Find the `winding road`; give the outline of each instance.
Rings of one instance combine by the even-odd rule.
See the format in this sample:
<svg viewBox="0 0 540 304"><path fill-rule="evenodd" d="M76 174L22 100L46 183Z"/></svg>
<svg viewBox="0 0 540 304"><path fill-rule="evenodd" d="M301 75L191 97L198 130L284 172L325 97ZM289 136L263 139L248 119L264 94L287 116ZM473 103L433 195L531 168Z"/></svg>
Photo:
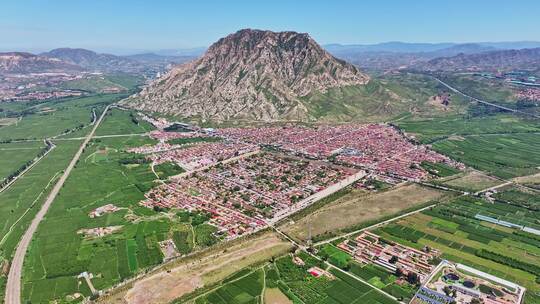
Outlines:
<svg viewBox="0 0 540 304"><path fill-rule="evenodd" d="M482 104L487 105L503 110L515 113L523 114L524 115L531 116L535 118L540 118L540 116L522 111L510 108L486 101L473 97L453 87L445 82L434 76L430 76L432 77L438 82L454 92L470 99L477 102Z"/></svg>
<svg viewBox="0 0 540 304"><path fill-rule="evenodd" d="M58 181L47 197L41 208L22 237L18 245L11 263L6 287L5 304L21 304L21 280L23 264L26 253L33 236L43 218L76 164L88 143L93 136L96 130L102 121L110 106L107 106L93 127L91 131L86 137L79 149Z"/></svg>

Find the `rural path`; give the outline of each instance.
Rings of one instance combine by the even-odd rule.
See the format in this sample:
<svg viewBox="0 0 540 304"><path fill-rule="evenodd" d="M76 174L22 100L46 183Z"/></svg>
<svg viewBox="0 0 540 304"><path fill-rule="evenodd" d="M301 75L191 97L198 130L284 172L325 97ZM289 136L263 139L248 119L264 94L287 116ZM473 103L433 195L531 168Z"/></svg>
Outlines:
<svg viewBox="0 0 540 304"><path fill-rule="evenodd" d="M503 110L515 113L523 114L524 115L531 116L536 118L540 118L540 116L522 111L510 108L503 106L490 102L473 97L455 88L443 81L436 77L432 76L435 80L449 89L454 92L470 99L482 104L487 105Z"/></svg>
<svg viewBox="0 0 540 304"><path fill-rule="evenodd" d="M88 134L61 177L49 194L41 208L22 237L18 245L14 256L11 263L6 286L5 304L21 304L21 280L23 264L26 253L33 236L43 218L76 164L88 143L93 136L96 130L102 121L110 106L107 106L89 134Z"/></svg>

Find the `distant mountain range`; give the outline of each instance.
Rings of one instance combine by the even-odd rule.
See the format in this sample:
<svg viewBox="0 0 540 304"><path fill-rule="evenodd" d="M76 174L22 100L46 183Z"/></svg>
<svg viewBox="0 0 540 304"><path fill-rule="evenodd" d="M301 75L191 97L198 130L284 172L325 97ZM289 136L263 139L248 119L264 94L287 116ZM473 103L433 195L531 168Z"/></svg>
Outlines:
<svg viewBox="0 0 540 304"><path fill-rule="evenodd" d="M140 75L153 76L159 72L163 72L169 69L172 65L182 63L196 58L192 56L164 56L151 53L126 56L118 56L110 54L97 53L93 51L79 48L59 48L40 54L34 54L22 52L10 52L0 53L0 74L12 74L16 73L20 74L31 73L63 73L98 72L107 74L116 73L124 73Z"/></svg>
<svg viewBox="0 0 540 304"><path fill-rule="evenodd" d="M530 49L508 50L499 50L479 53L467 54L461 53L457 55L449 57L441 57L413 65L411 69L434 72L480 71L498 71L525 70L536 71L540 70L540 48L534 48Z"/></svg>
<svg viewBox="0 0 540 304"><path fill-rule="evenodd" d="M5 53L0 53L0 75L5 74L19 74L42 73L77 73L84 70L81 66L57 59L44 56L40 56L23 52L7 52Z"/></svg>
<svg viewBox="0 0 540 304"><path fill-rule="evenodd" d="M292 32L278 32L244 29L219 40L210 47L203 56L196 60L176 67L163 77L157 80L124 103L138 109L206 120L220 121L234 119L262 120L267 121L283 119L308 119L309 111L302 98L314 92L325 92L330 88L363 85L369 81L369 77L350 64L337 59L324 50L307 34Z"/></svg>
<svg viewBox="0 0 540 304"><path fill-rule="evenodd" d="M467 43L463 44L449 43L415 43L393 42L384 43L369 45L346 45L334 44L326 45L325 48L335 56L348 61L363 68L371 70L383 70L401 68L408 66L414 65L420 62L425 62L438 57L448 57L455 56L459 54L474 54L492 51L508 49L518 49L540 47L540 42L501 42Z"/></svg>

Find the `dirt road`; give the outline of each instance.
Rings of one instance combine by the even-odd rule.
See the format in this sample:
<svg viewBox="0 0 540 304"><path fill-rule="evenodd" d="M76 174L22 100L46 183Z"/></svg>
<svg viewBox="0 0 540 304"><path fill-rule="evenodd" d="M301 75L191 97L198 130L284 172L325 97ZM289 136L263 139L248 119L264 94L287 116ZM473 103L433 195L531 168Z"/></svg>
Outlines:
<svg viewBox="0 0 540 304"><path fill-rule="evenodd" d="M21 304L21 277L24 258L33 236L39 224L44 217L52 203L62 187L83 152L85 147L93 136L97 128L100 124L109 108L109 105L103 112L99 119L91 131L87 136L84 141L59 180L49 194L41 208L22 237L19 243L12 261L9 273L6 287L5 302L7 304Z"/></svg>

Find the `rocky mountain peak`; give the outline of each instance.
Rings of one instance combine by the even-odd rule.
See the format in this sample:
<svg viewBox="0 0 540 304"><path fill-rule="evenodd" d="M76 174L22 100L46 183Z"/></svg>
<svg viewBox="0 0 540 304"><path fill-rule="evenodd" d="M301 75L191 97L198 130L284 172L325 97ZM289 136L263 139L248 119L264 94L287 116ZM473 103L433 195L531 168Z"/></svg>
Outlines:
<svg viewBox="0 0 540 304"><path fill-rule="evenodd" d="M306 107L300 98L314 92L325 92L328 88L352 85L363 85L369 81L369 77L359 71L352 65L335 58L319 46L308 34L292 32L276 32L248 29L244 29L220 39L210 47L202 57L192 62L178 66L146 88L141 93L127 101L128 105L142 109L189 117L197 117L214 120L225 120L235 118L262 120L291 119L306 119L309 115Z"/></svg>

